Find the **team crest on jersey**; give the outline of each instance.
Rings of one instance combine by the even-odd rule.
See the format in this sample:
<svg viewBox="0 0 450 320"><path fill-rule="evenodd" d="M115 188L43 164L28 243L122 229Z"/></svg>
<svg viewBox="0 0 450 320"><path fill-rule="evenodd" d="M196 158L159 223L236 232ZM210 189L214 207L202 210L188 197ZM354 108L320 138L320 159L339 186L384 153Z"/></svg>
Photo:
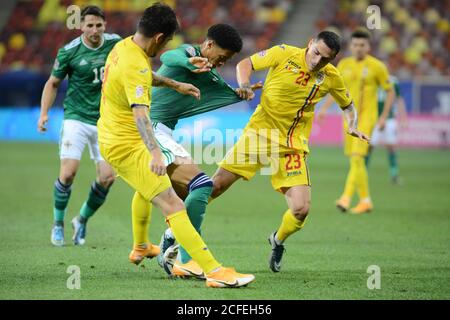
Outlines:
<svg viewBox="0 0 450 320"><path fill-rule="evenodd" d="M196 56L196 51L194 47L189 46L189 47L186 48L186 52L192 57Z"/></svg>
<svg viewBox="0 0 450 320"><path fill-rule="evenodd" d="M320 85L324 82L325 78L325 73L321 71L319 71L316 76L315 84Z"/></svg>
<svg viewBox="0 0 450 320"><path fill-rule="evenodd" d="M143 86L140 85L136 87L136 98L140 98L142 97L144 93L144 89Z"/></svg>

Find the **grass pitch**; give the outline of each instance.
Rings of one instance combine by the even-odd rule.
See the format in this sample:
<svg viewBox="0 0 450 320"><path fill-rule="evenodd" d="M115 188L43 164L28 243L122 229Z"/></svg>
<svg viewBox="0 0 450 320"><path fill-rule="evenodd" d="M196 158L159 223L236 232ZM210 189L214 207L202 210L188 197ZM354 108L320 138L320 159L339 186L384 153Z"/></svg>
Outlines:
<svg viewBox="0 0 450 320"><path fill-rule="evenodd" d="M154 260L147 260L140 268L128 263L128 254L132 245L130 207L133 192L123 181L118 180L111 191L105 204L88 224L87 244L83 247L74 247L70 240L72 233L70 222L86 198L95 173L94 165L85 155L73 189L66 219L66 248L54 248L50 243L50 230L52 222L52 185L58 173L57 145L51 144L0 143L0 299L450 299L450 151L400 150L399 159L404 186L394 186L389 183L385 150L376 150L370 168L370 186L376 210L371 214L356 216L341 214L334 208L334 201L341 193L347 171L347 161L340 148L322 148L313 146L309 162L313 186L311 215L304 229L287 240L282 272L275 274L269 270L267 260L270 249L267 240L267 235L278 227L286 205L282 196L271 189L270 178L258 176L249 182L238 181L223 197L216 200L209 206L203 229L204 238L218 260L241 271L256 274L256 282L244 289L207 289L204 282L192 280L169 280ZM381 268L381 290L367 289L367 269L372 264ZM157 244L166 224L158 210L154 210L151 228L151 240ZM66 285L69 275L66 269L71 265L79 266L81 271L81 290L69 290ZM204 166L205 171L211 175L215 170L215 166Z"/></svg>

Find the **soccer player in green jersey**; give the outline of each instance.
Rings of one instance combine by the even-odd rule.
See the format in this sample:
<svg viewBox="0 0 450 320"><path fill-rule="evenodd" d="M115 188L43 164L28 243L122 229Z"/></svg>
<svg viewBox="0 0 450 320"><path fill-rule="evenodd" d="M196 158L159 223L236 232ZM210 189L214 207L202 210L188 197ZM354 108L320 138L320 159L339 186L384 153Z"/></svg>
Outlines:
<svg viewBox="0 0 450 320"><path fill-rule="evenodd" d="M59 146L60 160L60 169L59 176L54 185L54 206L53 210L54 222L51 233L51 241L54 246L64 246L64 219L71 192L71 186L77 173L84 148L87 143L89 148L91 159L95 161L97 170L97 176L90 189L87 199L82 206L78 216L73 218L72 225L74 229L73 239L74 245L83 245L85 241L87 221L98 209L104 202L115 177L114 171L102 157L100 153L97 138L97 121L99 117L99 111L104 64L109 53L121 37L115 34L104 33L106 24L105 16L102 10L95 6L88 6L81 11L82 30L83 34L59 50L56 59L51 76L45 85L42 96L40 117L38 121L38 131L45 132L48 119L48 111L54 102L58 88L65 77L68 76L69 82L67 93L64 102L64 120L61 133Z"/></svg>
<svg viewBox="0 0 450 320"><path fill-rule="evenodd" d="M397 77L391 76L389 81L393 84L395 92L395 99L386 121L385 127L382 131L378 126L373 130L369 151L366 157L366 164L368 166L373 149L373 148L379 145L385 145L388 154L389 172L392 184L401 184L398 165L396 148L398 141L398 126L405 127L407 115L405 106L405 102L401 94ZM386 94L384 90L378 90L378 115L382 114L386 98ZM398 117L399 123L397 120Z"/></svg>
<svg viewBox="0 0 450 320"><path fill-rule="evenodd" d="M151 110L150 114L155 134L165 159L168 174L177 193L184 199L189 217L193 225L199 233L213 185L211 179L196 165L188 152L174 140L172 133L179 119L203 113L242 101L240 88L236 90L229 86L215 69L221 67L236 53L240 52L242 48L242 40L238 32L231 26L224 24L216 24L209 28L206 40L200 45L183 44L177 49L168 51L161 56L162 65L157 74L182 82L189 82L201 90L201 99L197 100L192 97L180 94L172 90L162 87L153 88ZM204 276L202 270L183 248L179 248L179 261L174 263L178 250L178 246L173 246L175 240L169 228L162 236L160 247L162 252L158 257L159 264L171 275L183 277L195 277L200 278ZM262 84L254 84L253 89L261 88Z"/></svg>

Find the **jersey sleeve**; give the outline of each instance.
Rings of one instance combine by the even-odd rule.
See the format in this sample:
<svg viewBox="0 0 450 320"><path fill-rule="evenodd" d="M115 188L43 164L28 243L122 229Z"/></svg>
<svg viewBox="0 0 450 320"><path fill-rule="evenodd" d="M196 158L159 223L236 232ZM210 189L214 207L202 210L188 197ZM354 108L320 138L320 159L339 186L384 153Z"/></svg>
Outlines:
<svg viewBox="0 0 450 320"><path fill-rule="evenodd" d="M352 103L352 99L347 88L346 88L343 77L342 76L339 72L337 72L333 75L332 79L331 84L329 91L341 109L345 109L347 107Z"/></svg>
<svg viewBox="0 0 450 320"><path fill-rule="evenodd" d="M53 66L52 75L60 79L64 79L69 72L70 65L69 56L64 48L59 49L59 50Z"/></svg>
<svg viewBox="0 0 450 320"><path fill-rule="evenodd" d="M122 76L124 83L124 88L128 102L128 103L131 108L142 105L150 107L151 97L152 69L148 65L136 63L131 63L124 66Z"/></svg>
<svg viewBox="0 0 450 320"><path fill-rule="evenodd" d="M392 84L389 77L389 73L387 67L382 63L381 63L377 66L376 73L376 77L378 85L382 87L384 90L388 90L392 88Z"/></svg>
<svg viewBox="0 0 450 320"><path fill-rule="evenodd" d="M189 62L189 58L196 56L196 52L194 47L190 46L181 46L179 48L167 51L162 55L160 59L162 63L169 67L181 67L186 68L192 71L193 70L198 69Z"/></svg>
<svg viewBox="0 0 450 320"><path fill-rule="evenodd" d="M285 45L278 45L268 49L264 50L257 53L249 57L252 63L254 71L275 67L283 60L283 58L286 54L287 49Z"/></svg>

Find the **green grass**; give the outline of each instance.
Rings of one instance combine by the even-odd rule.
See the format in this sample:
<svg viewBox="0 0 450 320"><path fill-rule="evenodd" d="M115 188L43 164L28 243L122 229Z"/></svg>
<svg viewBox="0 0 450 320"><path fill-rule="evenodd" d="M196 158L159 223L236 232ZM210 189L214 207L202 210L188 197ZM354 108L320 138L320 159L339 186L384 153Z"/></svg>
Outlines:
<svg viewBox="0 0 450 320"><path fill-rule="evenodd" d="M132 191L123 181L118 181L110 192L108 200L89 224L86 247L74 247L69 240L71 236L70 220L76 213L87 195L95 170L88 157L84 158L74 186L66 220L66 240L69 244L63 248L53 248L49 242L52 219L52 184L58 173L57 145L49 144L20 144L0 143L0 299L450 299L450 152L438 150L422 151L402 150L399 154L404 186L393 186L389 183L385 152L379 149L375 154L370 169L370 184L375 207L374 214L360 216L342 215L335 210L334 202L342 190L347 170L347 162L340 149L312 147L310 165L313 187L311 216L304 230L288 239L282 273L276 274L270 272L267 265L269 247L266 239L269 233L277 228L286 205L282 196L271 189L269 177L256 176L251 182L239 182L222 197L210 205L204 224L203 232L206 242L219 260L240 270L255 273L257 281L248 287L239 289L206 289L204 282L191 280L169 280L154 260L145 262L144 266L136 267L128 262L128 254L132 244L130 210ZM70 264L81 267L81 290L66 289L67 268ZM366 285L368 265L378 265L381 269L381 290L369 290ZM154 209L151 229L151 240L157 243L165 225L161 214ZM203 168L211 175L215 169L213 165Z"/></svg>

